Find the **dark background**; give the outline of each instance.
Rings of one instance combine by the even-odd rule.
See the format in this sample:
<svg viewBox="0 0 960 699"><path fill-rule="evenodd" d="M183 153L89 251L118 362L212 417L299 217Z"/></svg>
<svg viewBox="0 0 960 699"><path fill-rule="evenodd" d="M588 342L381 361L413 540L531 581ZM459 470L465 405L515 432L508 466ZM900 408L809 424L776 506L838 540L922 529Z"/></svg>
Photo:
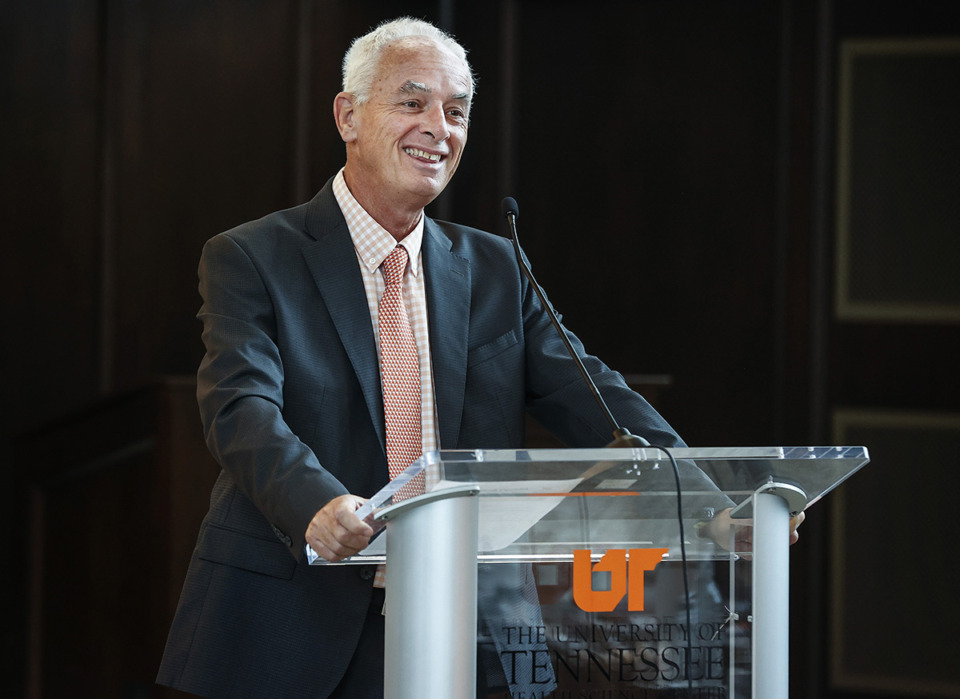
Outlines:
<svg viewBox="0 0 960 699"><path fill-rule="evenodd" d="M7 0L0 5L0 295L4 310L0 454L4 553L0 695L9 696L153 696L149 685L196 523L183 513L182 487L202 506L213 471L200 452L177 452L200 435L190 378L201 358L195 270L203 241L224 228L306 200L343 164L344 150L331 118L342 56L352 38L398 13L428 18L451 30L468 49L479 80L468 146L452 186L431 208L431 214L502 233L498 207L504 194L518 198L521 237L541 284L589 349L625 374L670 377L657 399L660 410L692 446L835 444L834 417L843 410L945 416L960 414L960 329L955 323L838 321L833 312L837 49L846 37L960 37L957 2L834 0L666 0L377 2L364 0ZM956 494L956 461L930 464L904 445L907 436L879 441L871 464L843 488L861 529L837 531L838 508L815 506L792 553L792 697L960 696L960 673L947 654L960 613L946 582L930 591L931 570L953 569L956 527L944 508L926 508L924 497L898 503L898 488L916 480ZM837 620L837 598L862 600L881 633ZM116 668L117 683L106 689L85 687L76 657ZM883 663L859 649L858 633L903 650L903 663ZM856 556L859 568L845 571L835 554L842 535L875 556ZM96 606L121 600L128 627L110 626ZM161 609L140 617L139 595L166 597ZM902 614L903 599L931 599L921 613ZM923 231L903 230L903 245Z"/></svg>

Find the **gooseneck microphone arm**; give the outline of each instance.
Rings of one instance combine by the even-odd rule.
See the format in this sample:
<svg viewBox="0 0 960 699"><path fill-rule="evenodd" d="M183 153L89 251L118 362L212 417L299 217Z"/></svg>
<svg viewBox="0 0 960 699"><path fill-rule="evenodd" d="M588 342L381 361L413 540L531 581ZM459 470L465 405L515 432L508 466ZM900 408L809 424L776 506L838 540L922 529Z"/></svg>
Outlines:
<svg viewBox="0 0 960 699"><path fill-rule="evenodd" d="M651 447L648 441L619 426L604 400L591 376L587 371L564 331L555 312L546 300L544 292L535 279L523 257L518 238L516 224L518 209L516 201L511 197L505 197L502 203L502 213L508 222L518 264L534 290L566 348L607 419L613 429L614 441L606 446L616 448ZM677 512L683 579L686 619L689 628L691 623L690 597L683 513L681 480L678 463L670 450L660 446L652 447L664 453L670 460L676 480ZM687 656L692 658L692 634L687 634ZM687 680L688 692L692 693L693 689L692 673L688 673Z"/></svg>
<svg viewBox="0 0 960 699"><path fill-rule="evenodd" d="M650 446L649 442L643 438L632 434L626 429L620 426L605 402L596 385L563 329L555 312L548 302L542 289L535 279L522 254L517 232L516 220L518 216L518 205L513 197L504 197L502 204L502 214L507 220L519 267L534 290L570 356L579 370L585 383L588 387L605 416L613 431L614 441L607 445L609 447L622 448Z"/></svg>

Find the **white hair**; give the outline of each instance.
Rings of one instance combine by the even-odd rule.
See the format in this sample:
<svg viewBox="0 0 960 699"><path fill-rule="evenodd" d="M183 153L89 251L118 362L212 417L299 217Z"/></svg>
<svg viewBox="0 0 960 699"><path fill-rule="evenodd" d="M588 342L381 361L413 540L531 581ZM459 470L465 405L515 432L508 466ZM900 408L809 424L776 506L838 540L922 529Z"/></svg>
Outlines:
<svg viewBox="0 0 960 699"><path fill-rule="evenodd" d="M345 55L342 63L343 83L343 91L353 94L358 102L366 102L369 97L376 74L382 50L393 42L410 37L423 37L434 41L461 60L469 73L472 93L475 81L472 70L466 57L466 51L453 37L428 22L408 17L404 17L384 22L368 33L354 40Z"/></svg>

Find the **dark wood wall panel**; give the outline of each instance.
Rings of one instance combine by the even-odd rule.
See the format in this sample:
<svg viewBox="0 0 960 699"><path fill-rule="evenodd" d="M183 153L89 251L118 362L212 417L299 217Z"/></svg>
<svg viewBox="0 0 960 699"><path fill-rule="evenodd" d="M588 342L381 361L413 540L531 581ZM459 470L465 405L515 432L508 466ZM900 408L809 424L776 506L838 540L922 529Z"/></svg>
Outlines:
<svg viewBox="0 0 960 699"><path fill-rule="evenodd" d="M522 4L518 100L517 191L526 246L542 282L569 323L597 354L625 373L660 372L674 375L674 385L667 397L667 415L691 444L761 443L770 440L773 370L775 207L779 12L775 3L688 2L680 12L674 3L603 3L591 11L579 3ZM579 61L571 56L571 37L590 49Z"/></svg>
<svg viewBox="0 0 960 699"><path fill-rule="evenodd" d="M230 2L198 3L194 2L112 3L106 25L118 67L112 74L109 121L116 127L110 164L113 252L110 262L116 283L107 312L112 323L113 386L120 389L135 385L154 372L187 372L199 362L200 352L197 336L196 266L203 240L242 221L291 204L296 62L296 3Z"/></svg>
<svg viewBox="0 0 960 699"><path fill-rule="evenodd" d="M28 642L18 669L24 674L24 695L30 697L157 697L174 695L153 685L200 521L206 512L211 488L219 470L205 446L198 420L192 419L195 388L194 381L167 379L107 400L21 437L15 445L19 455L30 459L34 467L22 486L21 517L32 524L26 556L7 555L29 581L28 604L5 618L28 619Z"/></svg>
<svg viewBox="0 0 960 699"><path fill-rule="evenodd" d="M871 301L908 300L910 312L859 318L831 304L826 341L825 405L835 424L828 438L860 440L871 447L870 473L845 485L825 514L829 546L823 557L831 579L827 612L831 620L827 688L831 698L893 695L960 697L960 672L949 650L960 612L949 574L931 577L927 562L938 559L956 536L957 528L947 494L957 491L956 449L960 441L960 376L955 369L960 350L960 327L955 318L933 317L921 298L905 293L904 282L913 280L918 289L951 289L950 272L960 265L957 217L944 213L931 219L937 202L956 213L951 184L960 179L960 152L954 129L940 139L928 125L956 111L957 40L960 35L960 7L955 3L920 2L914 5L883 1L843 0L837 3L835 19L836 73L851 79L837 81L837 145L832 233L844 241L853 230L840 214L845 210L883 218L858 230L871 244L842 258L837 239L829 237L826 271L834 285L833 297L841 296L842 262L854 280L882 265L888 281ZM864 41L882 41L882 67L891 72L872 84L863 69L844 73L844 60L851 48L863 49ZM937 44L950 45L949 62L905 81L897 73ZM911 563L893 567L878 585L869 583L870 571L883 572L890 550L911 550ZM891 660L891 640L920 650L907 664ZM867 514L876 502L891 502L892 512L871 526ZM916 114L891 129L903 105ZM890 169L890 159L905 154L907 162ZM905 175L911 180L899 188L887 186ZM865 114L863 95L878 100ZM851 162L845 149L853 144L860 150ZM853 119L840 107L853 103ZM844 127L852 123L857 131L854 139ZM930 79L944 68L949 78ZM945 560L944 570L952 572L957 566Z"/></svg>
<svg viewBox="0 0 960 699"><path fill-rule="evenodd" d="M58 411L79 403L97 392L99 233L100 96L101 92L97 4L93 2L60 3L44 2L16 3L0 22L0 40L3 71L0 77L0 199L2 247L0 254L0 291L4 312L2 338L4 365L15 369L5 375L0 420L10 430L29 424L30 419L52 407Z"/></svg>

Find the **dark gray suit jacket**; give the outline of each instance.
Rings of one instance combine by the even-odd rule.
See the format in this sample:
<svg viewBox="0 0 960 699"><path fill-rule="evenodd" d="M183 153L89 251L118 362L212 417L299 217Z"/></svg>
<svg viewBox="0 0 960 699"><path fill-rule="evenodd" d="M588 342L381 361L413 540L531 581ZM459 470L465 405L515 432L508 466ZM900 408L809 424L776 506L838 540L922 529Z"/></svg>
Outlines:
<svg viewBox="0 0 960 699"><path fill-rule="evenodd" d="M205 357L198 373L198 397L208 446L222 467L198 539L158 677L159 683L210 696L325 696L337 682L352 655L367 608L372 583L370 567L309 567L303 559L304 535L309 521L326 502L346 492L368 497L388 481L381 388L374 336L353 244L329 182L309 203L250 222L215 237L206 244L199 269ZM612 439L609 426L589 394L531 287L519 271L510 241L480 231L427 218L422 249L441 448L518 448L524 444L524 414L527 409L571 447L601 446ZM620 423L658 445L682 444L668 424L614 372L584 353L583 359Z"/></svg>

